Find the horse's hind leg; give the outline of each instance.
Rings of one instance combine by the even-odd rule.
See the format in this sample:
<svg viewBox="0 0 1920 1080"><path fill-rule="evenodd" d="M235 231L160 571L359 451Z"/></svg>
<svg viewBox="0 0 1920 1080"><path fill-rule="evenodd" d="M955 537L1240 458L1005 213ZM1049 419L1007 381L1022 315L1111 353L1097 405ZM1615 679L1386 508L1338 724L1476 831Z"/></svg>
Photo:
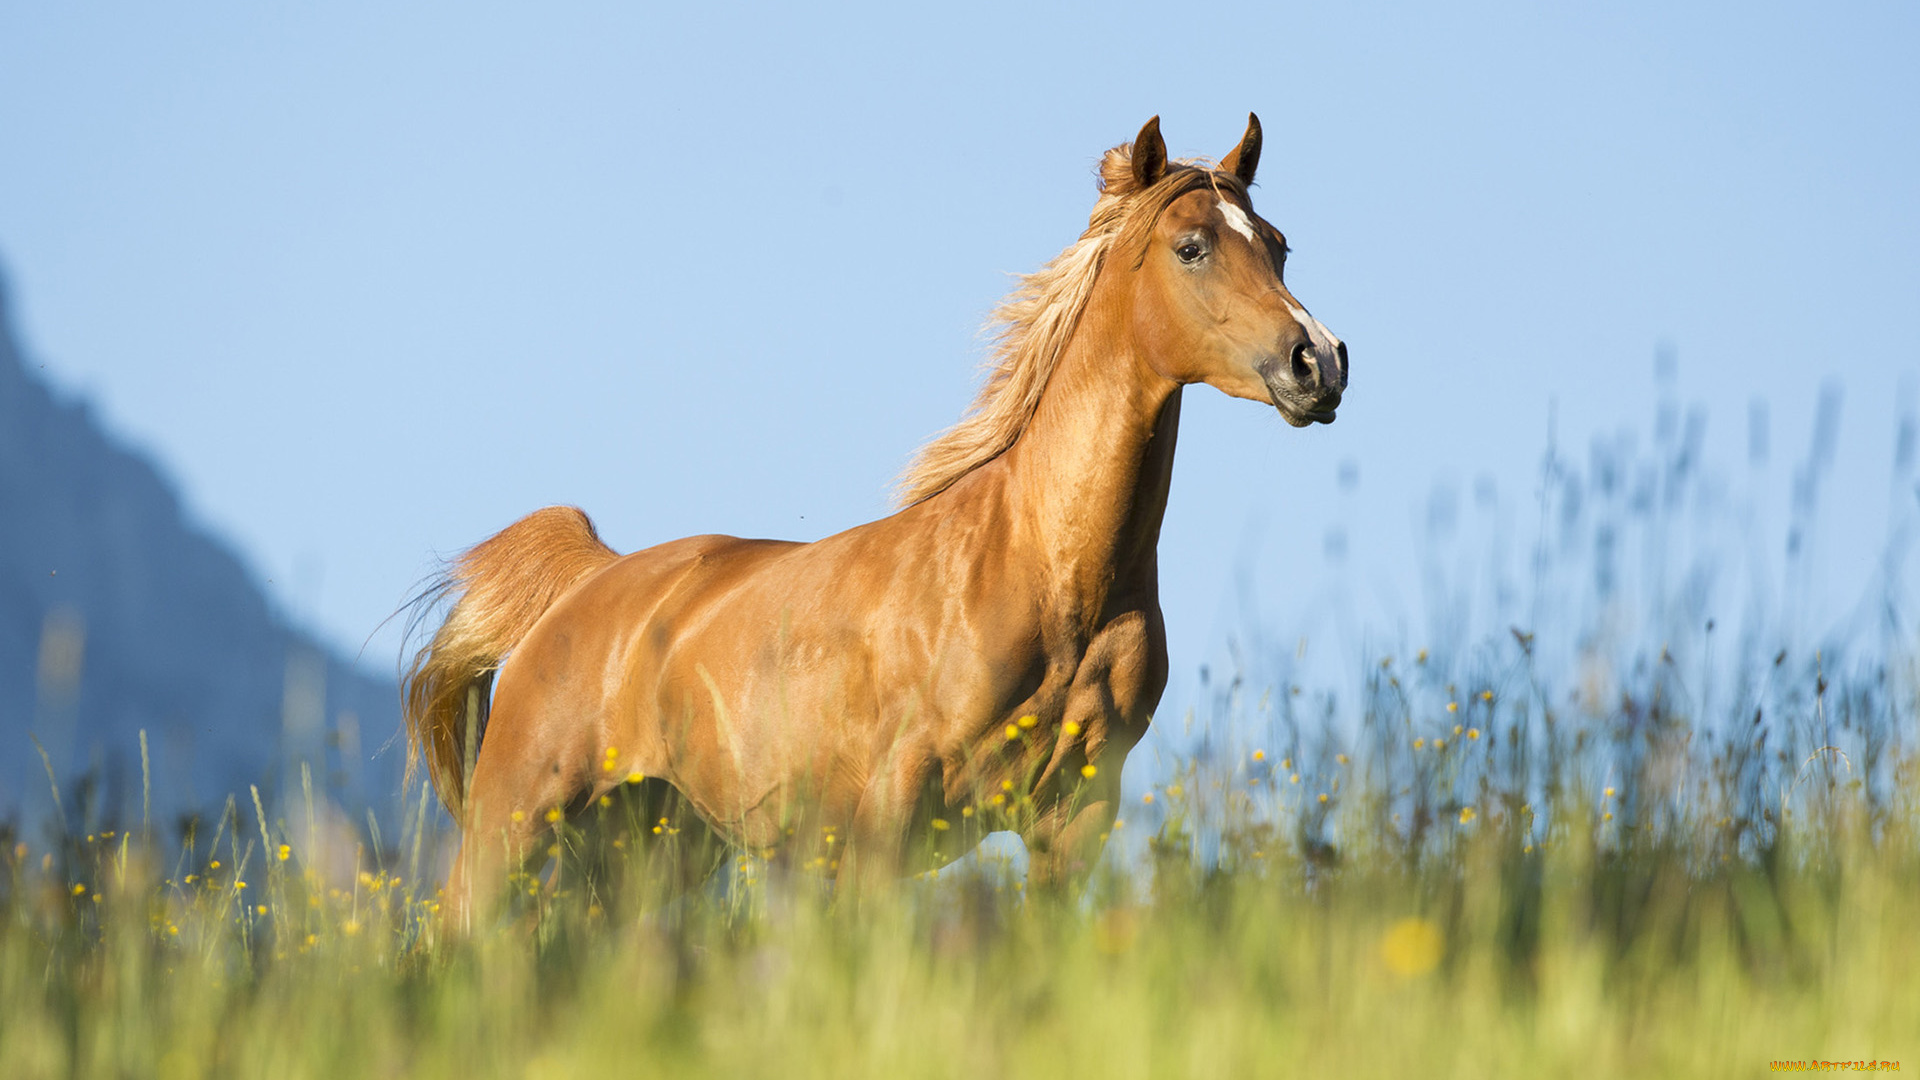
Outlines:
<svg viewBox="0 0 1920 1080"><path fill-rule="evenodd" d="M509 875L544 857L543 835L551 832L555 816L584 792L583 771L541 755L495 723L497 735L485 743L468 787L462 843L449 879L446 922L461 933L487 925L501 889Z"/></svg>

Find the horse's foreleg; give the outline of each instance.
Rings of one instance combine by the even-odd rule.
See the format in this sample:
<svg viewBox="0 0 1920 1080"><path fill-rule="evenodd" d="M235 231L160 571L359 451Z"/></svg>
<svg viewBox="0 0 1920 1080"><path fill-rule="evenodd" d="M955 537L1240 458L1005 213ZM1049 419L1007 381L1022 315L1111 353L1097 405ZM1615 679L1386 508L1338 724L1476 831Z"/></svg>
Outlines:
<svg viewBox="0 0 1920 1080"><path fill-rule="evenodd" d="M1098 861L1118 813L1118 779L1114 783L1082 787L1079 799L1057 805L1021 834L1028 853L1028 892L1068 897L1077 895Z"/></svg>

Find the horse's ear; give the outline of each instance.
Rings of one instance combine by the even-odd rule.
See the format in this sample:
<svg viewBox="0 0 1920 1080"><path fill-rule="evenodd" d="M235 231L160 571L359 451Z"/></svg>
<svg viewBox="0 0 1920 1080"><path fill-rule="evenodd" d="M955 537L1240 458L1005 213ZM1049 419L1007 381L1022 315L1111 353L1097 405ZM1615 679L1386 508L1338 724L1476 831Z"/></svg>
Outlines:
<svg viewBox="0 0 1920 1080"><path fill-rule="evenodd" d="M1248 126L1239 144L1220 161L1220 168L1235 175L1244 185L1252 185L1261 152L1262 140L1262 130L1257 115L1250 112Z"/></svg>
<svg viewBox="0 0 1920 1080"><path fill-rule="evenodd" d="M1167 149L1159 128L1159 117L1156 115L1147 121L1133 142L1130 161L1133 178L1140 191L1150 187L1165 175L1167 166Z"/></svg>

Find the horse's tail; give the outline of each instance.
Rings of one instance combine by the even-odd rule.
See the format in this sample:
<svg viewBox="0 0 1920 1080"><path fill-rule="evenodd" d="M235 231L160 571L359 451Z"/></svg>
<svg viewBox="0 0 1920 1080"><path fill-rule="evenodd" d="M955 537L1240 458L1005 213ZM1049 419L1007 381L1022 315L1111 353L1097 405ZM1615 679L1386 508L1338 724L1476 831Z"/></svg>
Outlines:
<svg viewBox="0 0 1920 1080"><path fill-rule="evenodd" d="M619 556L600 540L589 518L577 508L555 506L536 511L460 555L416 600L416 619L450 595L456 601L428 643L415 654L404 676L404 712L409 736L408 779L423 756L442 803L459 820L466 795L466 786L482 735L489 684L502 659L522 640L543 613L578 582Z"/></svg>

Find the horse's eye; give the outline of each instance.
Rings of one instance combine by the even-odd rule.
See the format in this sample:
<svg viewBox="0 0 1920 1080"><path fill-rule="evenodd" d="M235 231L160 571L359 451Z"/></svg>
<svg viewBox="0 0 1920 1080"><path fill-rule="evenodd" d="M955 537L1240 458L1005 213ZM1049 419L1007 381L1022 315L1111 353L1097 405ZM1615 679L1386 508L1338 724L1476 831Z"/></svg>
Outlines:
<svg viewBox="0 0 1920 1080"><path fill-rule="evenodd" d="M1190 241L1177 249L1176 254L1183 263L1191 264L1197 261L1203 254L1203 248L1199 243Z"/></svg>

